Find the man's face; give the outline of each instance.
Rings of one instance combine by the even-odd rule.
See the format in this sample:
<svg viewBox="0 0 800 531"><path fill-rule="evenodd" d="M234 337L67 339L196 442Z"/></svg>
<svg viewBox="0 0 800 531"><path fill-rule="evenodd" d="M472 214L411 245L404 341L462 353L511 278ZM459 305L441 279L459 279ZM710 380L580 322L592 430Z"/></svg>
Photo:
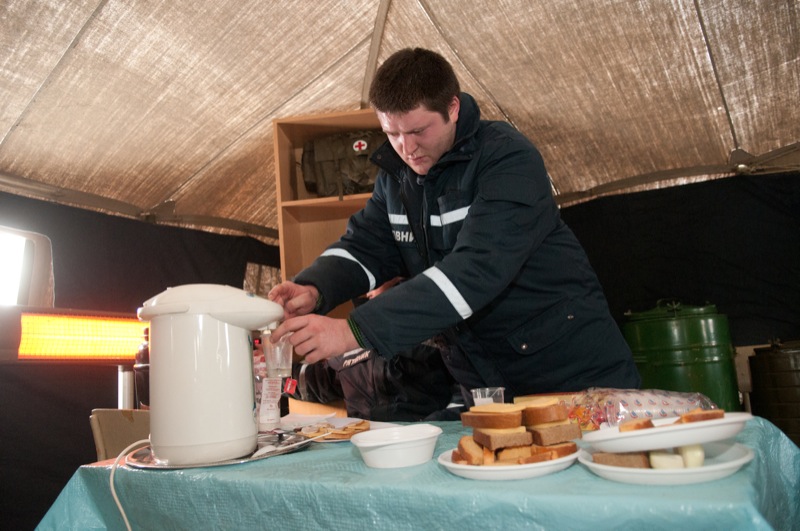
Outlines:
<svg viewBox="0 0 800 531"><path fill-rule="evenodd" d="M401 114L396 114L376 112L383 131L387 134L390 143L403 160L419 175L426 175L430 169L452 146L455 140L456 128L460 103L455 96L449 107L449 121L446 122L441 114L429 110L422 105L411 111Z"/></svg>

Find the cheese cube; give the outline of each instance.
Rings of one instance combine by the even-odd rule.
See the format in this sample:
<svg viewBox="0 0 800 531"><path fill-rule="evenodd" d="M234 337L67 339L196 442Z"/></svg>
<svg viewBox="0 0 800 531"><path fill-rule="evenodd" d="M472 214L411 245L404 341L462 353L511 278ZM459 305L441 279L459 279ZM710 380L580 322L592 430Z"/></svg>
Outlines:
<svg viewBox="0 0 800 531"><path fill-rule="evenodd" d="M684 468L684 463L683 459L680 455L667 450L655 450L649 452L650 467L654 469L675 469Z"/></svg>
<svg viewBox="0 0 800 531"><path fill-rule="evenodd" d="M677 448L678 453L681 457L686 468L702 467L704 463L704 450L702 446L698 444L694 445L688 445Z"/></svg>

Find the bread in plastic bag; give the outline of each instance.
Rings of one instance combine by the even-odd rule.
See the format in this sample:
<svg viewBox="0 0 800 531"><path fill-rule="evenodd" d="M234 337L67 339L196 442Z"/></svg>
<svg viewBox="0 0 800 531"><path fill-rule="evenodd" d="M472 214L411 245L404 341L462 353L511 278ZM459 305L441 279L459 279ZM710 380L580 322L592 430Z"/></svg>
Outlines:
<svg viewBox="0 0 800 531"><path fill-rule="evenodd" d="M578 422L582 430L587 431L599 429L604 422L613 427L626 420L641 418L659 418L676 417L696 408L713 409L718 408L709 398L699 392L681 392L651 389L647 390L634 389L590 388L572 396L572 404L568 404L571 419Z"/></svg>

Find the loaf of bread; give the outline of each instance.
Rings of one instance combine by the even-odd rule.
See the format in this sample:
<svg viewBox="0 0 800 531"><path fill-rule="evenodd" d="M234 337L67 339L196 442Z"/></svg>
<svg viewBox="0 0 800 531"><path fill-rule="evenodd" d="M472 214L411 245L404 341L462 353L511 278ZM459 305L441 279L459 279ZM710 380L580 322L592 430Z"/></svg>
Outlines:
<svg viewBox="0 0 800 531"><path fill-rule="evenodd" d="M532 435L521 425L516 428L501 430L482 429L478 428L473 430L473 438L475 442L488 449L494 451L507 447L528 445L532 445Z"/></svg>
<svg viewBox="0 0 800 531"><path fill-rule="evenodd" d="M542 446L547 446L557 444L582 438L582 433L578 424L569 423L546 426L528 426L527 429L532 435L533 443Z"/></svg>
<svg viewBox="0 0 800 531"><path fill-rule="evenodd" d="M650 468L649 456L647 452L630 452L618 453L596 452L592 454L592 461L597 464L634 468Z"/></svg>
<svg viewBox="0 0 800 531"><path fill-rule="evenodd" d="M477 428L499 429L514 428L521 425L522 415L522 410L499 412L489 412L473 411L472 410L461 413L462 426Z"/></svg>
<svg viewBox="0 0 800 531"><path fill-rule="evenodd" d="M493 403L474 406L468 411L461 414L462 426L472 427L472 435L462 437L457 449L453 451L451 459L455 462L473 465L513 465L533 463L555 459L577 453L577 445L572 441L581 437L580 425L570 422L567 407L555 397L535 397L529 400L513 404Z"/></svg>

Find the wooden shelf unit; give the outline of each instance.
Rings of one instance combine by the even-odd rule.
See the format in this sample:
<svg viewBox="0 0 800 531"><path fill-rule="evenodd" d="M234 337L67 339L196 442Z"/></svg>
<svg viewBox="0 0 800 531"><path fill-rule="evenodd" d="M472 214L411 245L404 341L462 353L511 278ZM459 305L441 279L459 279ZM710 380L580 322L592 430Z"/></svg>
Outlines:
<svg viewBox="0 0 800 531"><path fill-rule="evenodd" d="M372 108L354 111L294 117L278 119L273 122L277 205L282 280L290 279L310 263L329 245L335 241L344 233L349 217L364 206L370 194L361 194L338 197L317 197L306 190L302 177L301 162L303 146L309 140L341 132L380 129L380 125Z"/></svg>

